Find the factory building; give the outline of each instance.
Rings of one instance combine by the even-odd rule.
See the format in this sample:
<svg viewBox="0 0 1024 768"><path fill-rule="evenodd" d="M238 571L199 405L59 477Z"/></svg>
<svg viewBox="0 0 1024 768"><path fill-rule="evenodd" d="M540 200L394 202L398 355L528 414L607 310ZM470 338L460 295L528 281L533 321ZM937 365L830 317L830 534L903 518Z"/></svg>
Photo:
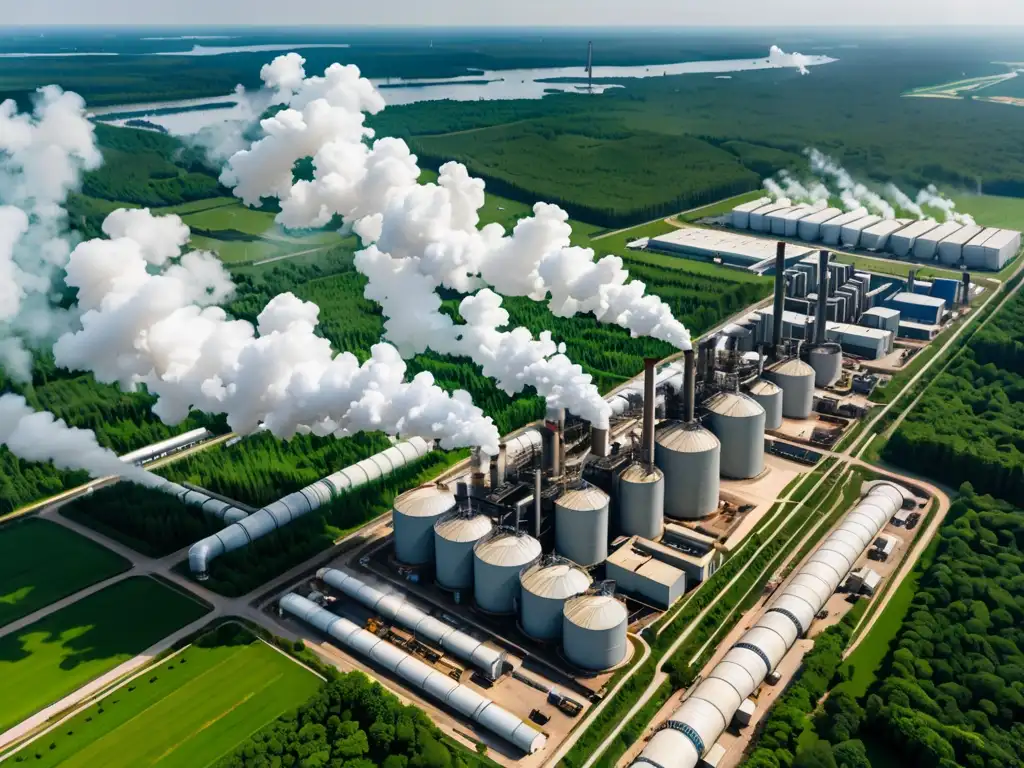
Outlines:
<svg viewBox="0 0 1024 768"><path fill-rule="evenodd" d="M802 205L794 208L780 217L782 224L781 230L777 234L788 237L794 237L798 236L800 223L805 219L819 212L819 210L809 205ZM775 226L773 226L773 234L776 234Z"/></svg>
<svg viewBox="0 0 1024 768"><path fill-rule="evenodd" d="M840 244L842 228L867 216L867 209L861 208L846 213L828 220L821 225L820 239L823 244L835 246Z"/></svg>
<svg viewBox="0 0 1024 768"><path fill-rule="evenodd" d="M956 266L962 262L964 246L972 240L983 231L982 227L975 225L967 225L949 235L939 243L937 247L938 259L941 264L948 266Z"/></svg>
<svg viewBox="0 0 1024 768"><path fill-rule="evenodd" d="M883 306L900 311L901 319L932 325L940 325L946 311L946 305L944 300L938 297L927 296L914 293L900 292L889 297L883 302Z"/></svg>
<svg viewBox="0 0 1024 768"><path fill-rule="evenodd" d="M848 354L871 360L878 359L892 352L895 334L891 330L844 323L826 323L826 338L841 345L843 350Z"/></svg>
<svg viewBox="0 0 1024 768"><path fill-rule="evenodd" d="M961 230L963 226L955 222L945 222L934 229L917 238L913 247L913 255L916 260L927 261L934 260L938 254L939 243Z"/></svg>
<svg viewBox="0 0 1024 768"><path fill-rule="evenodd" d="M966 269L984 269L994 271L1000 270L1017 254L1021 247L1021 233L1009 230L998 230L990 237L985 239L982 243L975 245L976 238L966 245L963 252L964 261Z"/></svg>
<svg viewBox="0 0 1024 768"><path fill-rule="evenodd" d="M845 585L846 590L852 594L864 594L870 596L875 594L881 582L881 575L876 571L865 566L850 574Z"/></svg>
<svg viewBox="0 0 1024 768"><path fill-rule="evenodd" d="M863 249L878 252L887 250L891 236L905 227L909 223L906 219L881 221L862 231L859 246Z"/></svg>
<svg viewBox="0 0 1024 768"><path fill-rule="evenodd" d="M770 202L769 198L762 198L736 206L732 211L730 218L732 227L736 229L748 229L750 222L750 214L760 208L765 206Z"/></svg>
<svg viewBox="0 0 1024 768"><path fill-rule="evenodd" d="M770 203L750 212L749 229L756 232L767 233L771 233L771 223L769 216L776 212L792 208L792 205L788 203Z"/></svg>
<svg viewBox="0 0 1024 768"><path fill-rule="evenodd" d="M881 482L872 485L860 503L844 517L837 528L814 552L769 604L767 610L704 678L689 690L680 707L670 715L664 727L656 731L639 756L630 764L632 768L696 768L703 757L710 754L719 738L733 721L745 701L753 696L799 638L808 631L815 616L851 571L860 555L874 539L892 514L901 508L910 494L895 484Z"/></svg>
<svg viewBox="0 0 1024 768"><path fill-rule="evenodd" d="M821 226L825 223L839 216L844 212L837 208L826 208L803 218L799 223L797 233L800 239L810 242L814 242L819 240L821 236Z"/></svg>
<svg viewBox="0 0 1024 768"><path fill-rule="evenodd" d="M773 264L775 245L772 241L740 234L732 231L684 227L665 234L650 238L647 243L647 249L661 253L703 260L719 260L726 265L762 272ZM793 247L787 258L787 264L794 263L814 251L808 247Z"/></svg>
<svg viewBox="0 0 1024 768"><path fill-rule="evenodd" d="M895 334L899 332L900 314L899 310L885 307L874 307L867 310L861 315L860 324L870 328L885 330Z"/></svg>
<svg viewBox="0 0 1024 768"><path fill-rule="evenodd" d="M910 255L918 238L932 231L938 227L938 223L934 220L926 219L915 222L892 234L889 240L889 251L901 258Z"/></svg>
<svg viewBox="0 0 1024 768"><path fill-rule="evenodd" d="M632 537L610 555L606 563L606 577L615 581L619 589L661 609L667 609L687 591L686 575L683 570L656 557L650 550L660 546L655 542L637 537ZM642 547L640 542L648 546Z"/></svg>
<svg viewBox="0 0 1024 768"><path fill-rule="evenodd" d="M863 232L882 221L882 217L875 215L869 215L842 226L840 233L840 241L843 247L848 248L855 248L859 246Z"/></svg>

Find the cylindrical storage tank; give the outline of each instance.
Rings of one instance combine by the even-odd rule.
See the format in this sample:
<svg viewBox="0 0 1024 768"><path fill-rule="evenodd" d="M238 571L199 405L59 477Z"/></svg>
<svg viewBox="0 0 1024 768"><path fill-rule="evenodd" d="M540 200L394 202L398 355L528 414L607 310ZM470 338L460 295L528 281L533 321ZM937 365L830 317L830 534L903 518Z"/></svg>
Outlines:
<svg viewBox="0 0 1024 768"><path fill-rule="evenodd" d="M812 411L815 376L815 371L805 362L796 358L792 358L773 365L769 369L770 376L783 391L783 403L782 408L784 417L796 419L808 419Z"/></svg>
<svg viewBox="0 0 1024 768"><path fill-rule="evenodd" d="M458 515L450 515L437 520L434 525L435 577L438 584L446 589L457 590L469 589L473 582L473 550L476 542L488 535L493 529L492 521L485 515L477 514L472 516Z"/></svg>
<svg viewBox="0 0 1024 768"><path fill-rule="evenodd" d="M514 612L519 592L519 573L525 567L541 556L541 544L531 536L502 531L489 538L481 539L474 547L474 599L479 608L489 613L504 614Z"/></svg>
<svg viewBox="0 0 1024 768"><path fill-rule="evenodd" d="M421 565L432 561L434 557L434 541L433 526L437 519L455 507L455 499L453 494L435 485L425 485L403 493L395 499L393 513L394 541L396 558L402 563L410 565Z"/></svg>
<svg viewBox="0 0 1024 768"><path fill-rule="evenodd" d="M590 566L605 561L608 555L609 523L609 497L597 487L588 486L568 491L555 501L555 546L557 553L583 566Z"/></svg>
<svg viewBox="0 0 1024 768"><path fill-rule="evenodd" d="M665 494L664 513L670 518L684 520L699 519L710 515L717 509L719 502L721 445L717 437L698 423L680 422L658 432L655 449L655 461L665 476Z"/></svg>
<svg viewBox="0 0 1024 768"><path fill-rule="evenodd" d="M656 538L662 534L665 499L665 481L663 472L656 466L650 468L644 463L633 463L623 471L619 478L618 491L618 520L620 533L630 536L635 535L650 539Z"/></svg>
<svg viewBox="0 0 1024 768"><path fill-rule="evenodd" d="M549 564L537 563L523 570L520 576L521 594L520 611L521 628L530 636L541 640L552 640L561 637L564 605L566 600L587 591L592 583L590 576L582 569L569 562L557 561Z"/></svg>
<svg viewBox="0 0 1024 768"><path fill-rule="evenodd" d="M759 379L749 388L749 396L765 410L765 428L769 430L776 430L782 426L783 414L783 394L781 388L773 382L763 379Z"/></svg>
<svg viewBox="0 0 1024 768"><path fill-rule="evenodd" d="M563 610L563 650L567 659L576 666L588 670L605 670L618 664L626 657L628 614L625 605L613 596L600 594L584 594L566 601Z"/></svg>
<svg viewBox="0 0 1024 768"><path fill-rule="evenodd" d="M764 436L766 412L758 403L745 395L733 392L718 392L704 403L710 412L710 426L721 442L721 474L727 478L742 479L755 477L764 471Z"/></svg>
<svg viewBox="0 0 1024 768"><path fill-rule="evenodd" d="M833 385L840 378L842 366L842 356L841 347L837 344L824 344L812 347L808 356L809 364L815 374L814 385L823 388Z"/></svg>

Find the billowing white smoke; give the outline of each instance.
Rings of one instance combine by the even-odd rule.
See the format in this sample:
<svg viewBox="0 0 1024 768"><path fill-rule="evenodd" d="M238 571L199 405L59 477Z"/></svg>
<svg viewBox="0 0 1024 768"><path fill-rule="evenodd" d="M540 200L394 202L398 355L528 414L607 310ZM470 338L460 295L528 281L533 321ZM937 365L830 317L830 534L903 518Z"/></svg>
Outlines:
<svg viewBox="0 0 1024 768"><path fill-rule="evenodd" d="M786 171L779 171L778 179L769 178L764 180L763 185L776 200L786 199L794 202L807 204L819 209L827 208L831 193L825 185L818 181L806 186Z"/></svg>
<svg viewBox="0 0 1024 768"><path fill-rule="evenodd" d="M484 203L484 181L471 177L461 163L444 164L436 184L419 184L420 169L404 141L387 138L368 143L373 134L364 124L364 112L374 114L385 107L380 93L352 66L331 65L322 77L305 77L294 69L297 58L282 64L280 58L261 73L267 86L279 94L290 90L285 109L260 123L265 137L230 159L220 179L249 205L267 196L280 200L279 224L296 228L323 226L338 214L369 247L356 257L356 267L370 279L365 294L384 307L387 337L406 355L430 348L442 353L468 355L510 393L531 385L553 405L562 406L602 427L607 423L608 409L588 375L570 362L546 334L537 340L526 330L502 331L509 319L498 296L490 291L466 298L460 310L467 325L457 325L441 312L436 290L441 286L469 294L491 285L499 294L545 300L560 317L592 311L598 320L669 342L682 350L690 347L689 334L659 297L647 295L643 283L631 281L618 256L596 260L593 250L571 247L567 214L556 206L541 203L508 234L496 223L479 228L479 212ZM294 181L292 171L296 161L313 157L313 181Z"/></svg>
<svg viewBox="0 0 1024 768"><path fill-rule="evenodd" d="M786 53L779 46L771 45L769 56L769 62L772 67L787 68L797 68L801 75L805 75L809 74L808 64L813 63L809 57L797 52L791 53Z"/></svg>
<svg viewBox="0 0 1024 768"><path fill-rule="evenodd" d="M0 396L0 444L7 446L16 456L29 461L50 461L60 469L85 470L94 478L117 476L145 486L158 487L168 481L139 467L122 462L113 452L99 445L93 431L71 427L48 412L35 412L20 395L7 394Z"/></svg>
<svg viewBox="0 0 1024 768"><path fill-rule="evenodd" d="M832 179L838 188L838 194L845 208L852 211L863 207L886 219L895 219L895 209L884 197L857 181L835 160L814 148L804 150L809 159L812 171L817 174Z"/></svg>
<svg viewBox="0 0 1024 768"><path fill-rule="evenodd" d="M50 342L69 326L74 315L57 307L52 300L55 279L66 263L70 252L65 212L62 206L69 192L78 188L82 171L98 167L103 160L94 140L93 125L85 118L84 103L76 93L66 93L54 85L39 89L32 114L18 113L14 100L0 103L0 366L10 375L26 380L30 374L31 356L26 348Z"/></svg>
<svg viewBox="0 0 1024 768"><path fill-rule="evenodd" d="M889 182L885 188L885 193L899 209L919 219L925 218L925 214L919 205L898 187L895 183Z"/></svg>
<svg viewBox="0 0 1024 768"><path fill-rule="evenodd" d="M967 225L975 224L974 218L968 214L955 211L956 205L954 201L942 195L934 185L929 185L924 189L918 192L916 201L919 206L926 206L941 211L947 221L953 221L960 224Z"/></svg>
<svg viewBox="0 0 1024 768"><path fill-rule="evenodd" d="M190 231L177 216L153 217L147 209L113 211L102 226L109 239L94 239L77 245L67 265L67 285L78 289L82 329L63 335L54 346L55 361L62 367L91 371L100 382L117 382L127 389L142 383L159 399L153 411L169 424L181 422L192 409L225 414L232 429L246 435L263 425L278 437L288 438L297 433L343 436L374 430L439 440L444 448L479 446L492 455L497 451L498 432L464 390L448 395L424 372L405 382L406 364L390 344L374 345L370 359L361 364L351 353L334 354L328 341L316 334L319 308L288 293L273 298L258 316L256 328L246 321L232 320L217 304L228 298L234 287L216 256L202 252L180 253Z"/></svg>

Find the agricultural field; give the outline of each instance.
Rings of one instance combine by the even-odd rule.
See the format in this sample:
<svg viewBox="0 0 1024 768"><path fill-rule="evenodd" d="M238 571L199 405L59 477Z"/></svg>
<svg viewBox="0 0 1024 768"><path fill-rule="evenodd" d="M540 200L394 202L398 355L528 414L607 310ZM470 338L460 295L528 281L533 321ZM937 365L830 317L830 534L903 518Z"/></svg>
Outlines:
<svg viewBox="0 0 1024 768"><path fill-rule="evenodd" d="M1019 231L1024 230L1024 198L987 195L973 195L964 193L953 197L959 211L972 215L980 225L984 226L1014 229Z"/></svg>
<svg viewBox="0 0 1024 768"><path fill-rule="evenodd" d="M10 522L0 528L0 561L3 565L0 575L0 627L5 625L93 584L125 571L131 567L127 559L60 525L43 519L29 518ZM46 553L46 558L40 557L40 553Z"/></svg>
<svg viewBox="0 0 1024 768"><path fill-rule="evenodd" d="M203 616L209 610L206 606L150 577L139 576L126 579L70 605L19 631L0 638L0 678L3 682L4 694L0 701L0 731L6 730L37 711L57 701L93 679L121 664L173 632Z"/></svg>
<svg viewBox="0 0 1024 768"><path fill-rule="evenodd" d="M322 681L308 670L237 625L229 624L203 637L183 651L150 668L17 754L36 768L93 768L133 768L144 765L165 768L193 768L210 765L277 717L298 707L317 691Z"/></svg>

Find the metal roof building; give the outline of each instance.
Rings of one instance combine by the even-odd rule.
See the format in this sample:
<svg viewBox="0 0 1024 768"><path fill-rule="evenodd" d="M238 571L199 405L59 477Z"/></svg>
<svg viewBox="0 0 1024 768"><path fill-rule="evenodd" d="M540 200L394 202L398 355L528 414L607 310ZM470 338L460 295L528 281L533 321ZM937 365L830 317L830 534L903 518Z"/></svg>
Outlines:
<svg viewBox="0 0 1024 768"><path fill-rule="evenodd" d="M757 209L750 213L749 228L754 231L763 232L767 233L771 231L771 226L768 215L781 210L792 208L792 203L788 201L784 202L774 202Z"/></svg>
<svg viewBox="0 0 1024 768"><path fill-rule="evenodd" d="M859 245L863 232L878 223L882 221L882 217L875 215L869 215L842 226L840 233L840 240L843 246L849 248L853 248Z"/></svg>
<svg viewBox="0 0 1024 768"><path fill-rule="evenodd" d="M747 229L749 226L750 213L766 205L771 202L770 198L764 197L756 200L741 204L735 207L732 212L730 217L731 225L737 229Z"/></svg>
<svg viewBox="0 0 1024 768"><path fill-rule="evenodd" d="M898 486L883 481L872 485L857 506L843 518L839 525L779 591L764 613L702 681L692 688L679 708L671 715L663 728L655 732L641 754L631 764L631 768L650 768L652 763L662 768L695 768L730 724L744 700L751 696L779 663L800 636L806 633L816 614L852 568L858 556L870 543L909 494Z"/></svg>
<svg viewBox="0 0 1024 768"><path fill-rule="evenodd" d="M826 338L830 341L838 342L847 353L868 359L878 359L892 352L895 333L888 330L844 323L837 323L827 322L826 327Z"/></svg>
<svg viewBox="0 0 1024 768"><path fill-rule="evenodd" d="M860 319L860 324L872 328L876 328L886 330L895 334L898 333L900 320L900 312L896 309L884 307L872 307L862 313Z"/></svg>
<svg viewBox="0 0 1024 768"><path fill-rule="evenodd" d="M798 235L802 240L814 242L820 239L821 233L821 225L843 214L839 208L827 208L811 214L801 219L798 225Z"/></svg>
<svg viewBox="0 0 1024 768"><path fill-rule="evenodd" d="M868 215L868 210L864 208L860 208L831 219L821 225L821 239L823 243L830 245L838 245L840 241L842 227L858 220Z"/></svg>
<svg viewBox="0 0 1024 768"><path fill-rule="evenodd" d="M964 250L966 266L970 268L980 268L994 271L998 271L1016 256L1021 246L1021 233L1010 230L998 230L994 235L986 240L981 248L980 259L976 259L974 250L969 245Z"/></svg>
<svg viewBox="0 0 1024 768"><path fill-rule="evenodd" d="M927 219L917 221L892 234L889 239L888 250L900 257L908 256L914 248L917 238L930 232L939 226L936 221Z"/></svg>
<svg viewBox="0 0 1024 768"><path fill-rule="evenodd" d="M963 228L961 224L951 221L947 221L934 229L917 238L913 247L914 259L929 261L934 259L937 255L940 242Z"/></svg>
<svg viewBox="0 0 1024 768"><path fill-rule="evenodd" d="M820 212L820 209L807 205L801 205L784 214L781 218L783 223L783 231L779 233L787 237L794 237L798 236L799 228L801 222L808 217Z"/></svg>
<svg viewBox="0 0 1024 768"><path fill-rule="evenodd" d="M668 254L707 259L720 258L725 264L750 269L767 261L774 265L776 243L766 238L754 237L726 230L705 229L696 227L684 227L649 239L647 247L651 250ZM787 249L786 260L787 266L814 252L809 248L790 245Z"/></svg>
<svg viewBox="0 0 1024 768"><path fill-rule="evenodd" d="M981 226L973 225L966 225L956 232L948 236L938 244L937 249L939 261L943 264L949 266L955 266L961 262L964 246L984 230Z"/></svg>
<svg viewBox="0 0 1024 768"><path fill-rule="evenodd" d="M654 606L666 609L686 592L686 577L685 572L673 565L659 560L649 552L637 547L638 537L633 537L610 555L606 562L606 577L614 580L620 589L644 599Z"/></svg>
<svg viewBox="0 0 1024 768"><path fill-rule="evenodd" d="M899 292L889 297L883 302L883 306L899 310L902 319L934 325L940 325L946 309L945 301L941 298L930 296L905 292Z"/></svg>
<svg viewBox="0 0 1024 768"><path fill-rule="evenodd" d="M898 219L894 220L884 220L868 228L861 233L860 247L867 250L878 251L883 251L888 244L891 236L905 227L909 222L905 219Z"/></svg>

